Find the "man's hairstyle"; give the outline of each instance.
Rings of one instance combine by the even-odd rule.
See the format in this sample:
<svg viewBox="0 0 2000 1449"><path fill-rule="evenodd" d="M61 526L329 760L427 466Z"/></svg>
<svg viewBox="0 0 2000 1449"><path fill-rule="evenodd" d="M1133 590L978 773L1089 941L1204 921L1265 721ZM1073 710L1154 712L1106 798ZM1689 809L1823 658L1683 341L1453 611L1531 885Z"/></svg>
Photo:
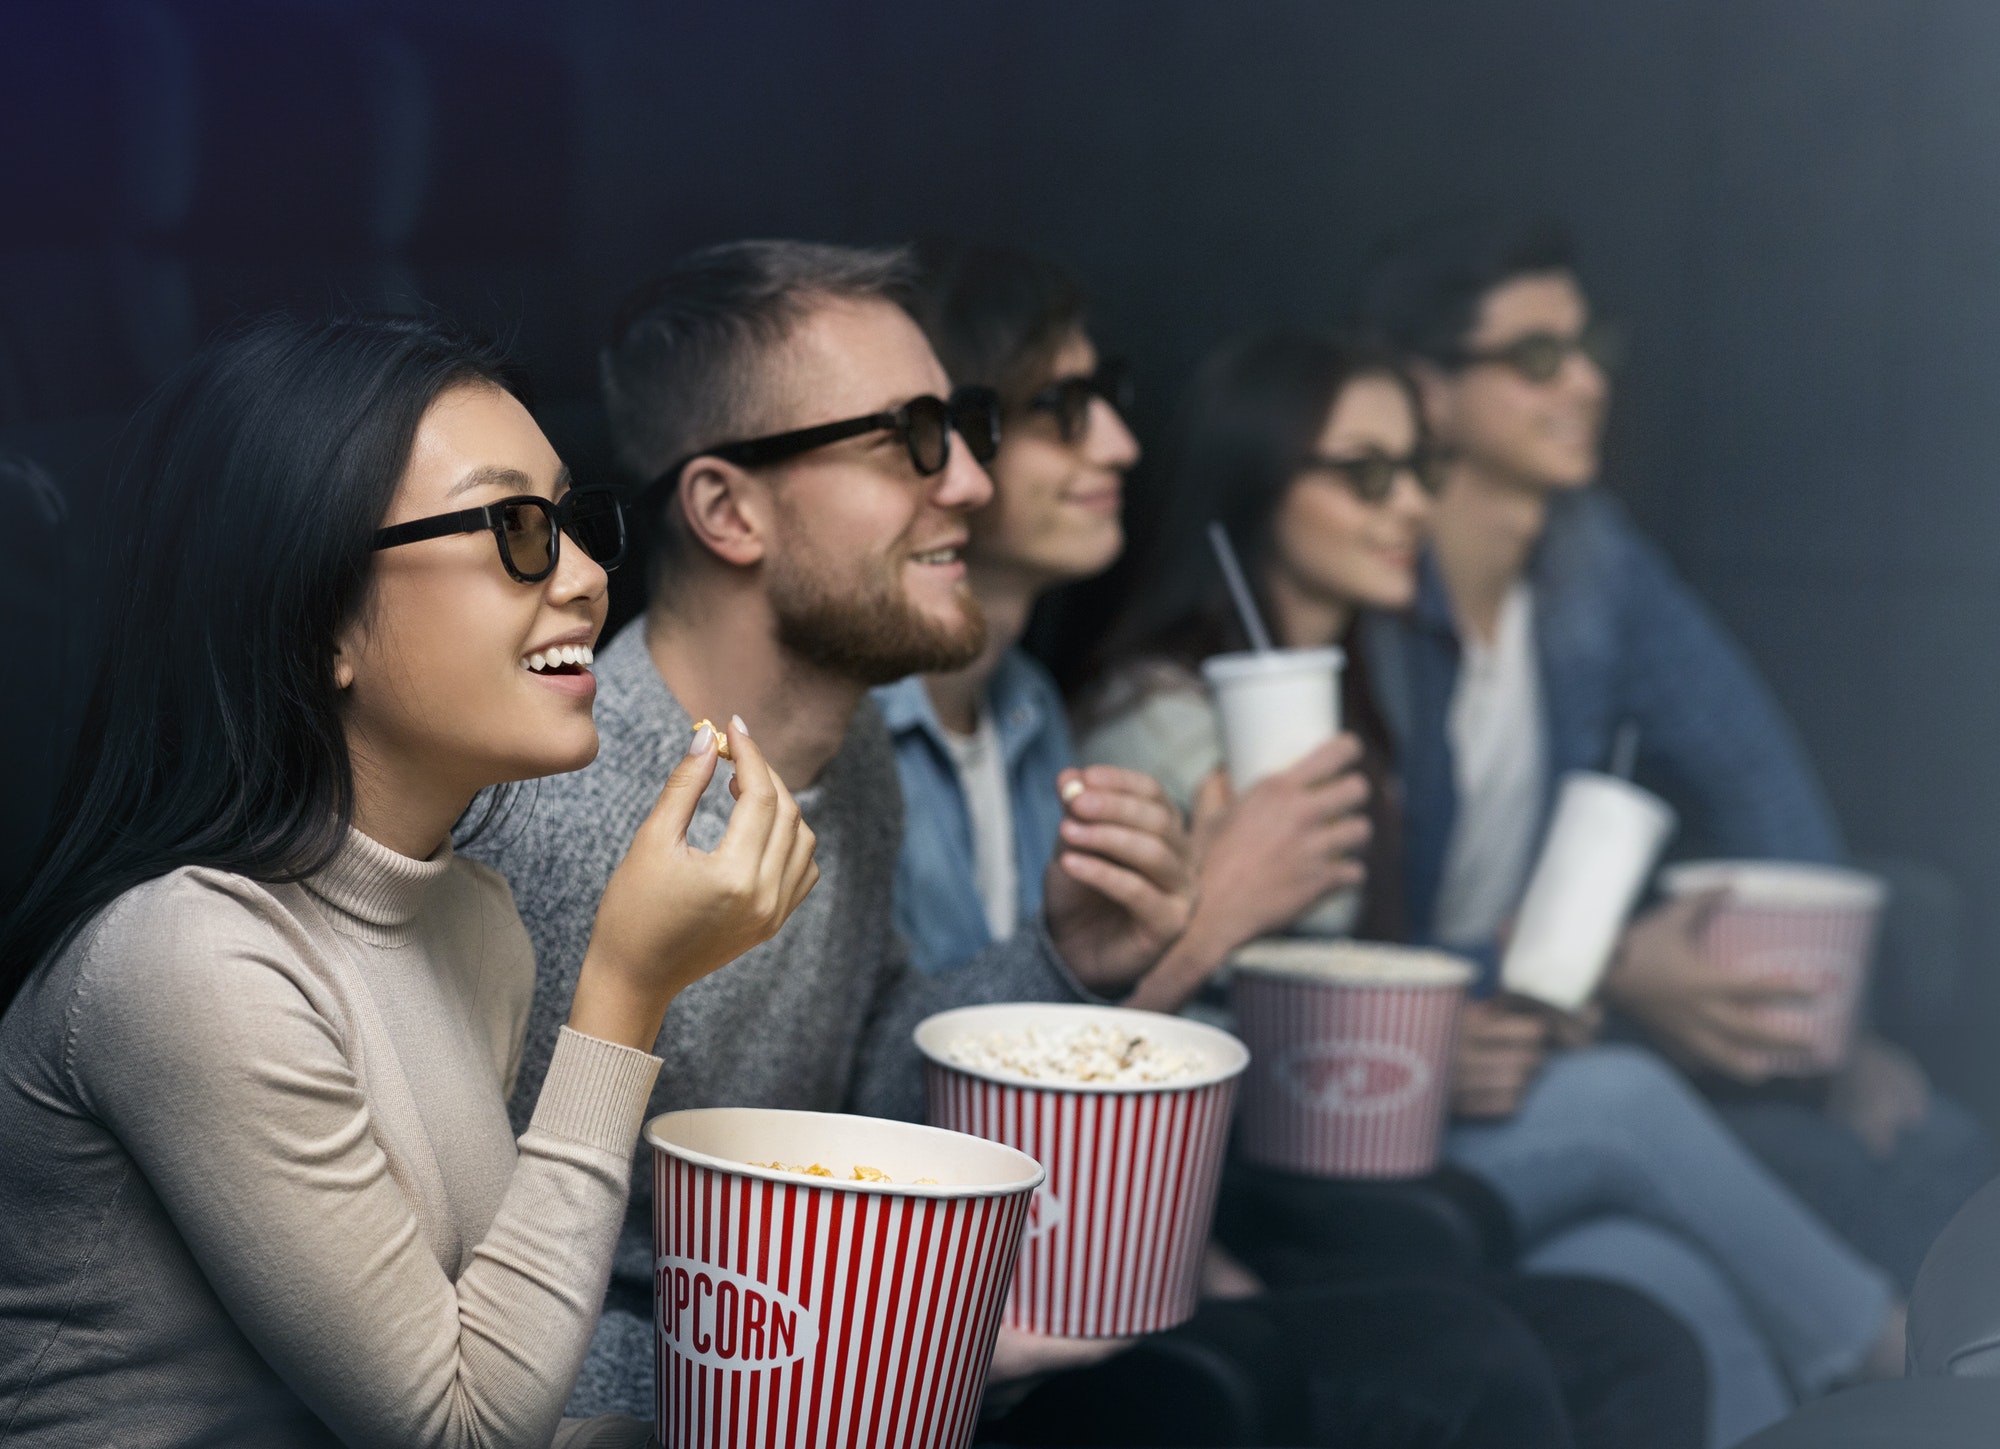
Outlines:
<svg viewBox="0 0 2000 1449"><path fill-rule="evenodd" d="M1402 354L1450 365L1477 321L1480 305L1495 288L1520 276L1575 271L1575 250L1568 228L1553 218L1480 208L1433 215L1378 247L1355 298L1354 325Z"/></svg>
<svg viewBox="0 0 2000 1449"><path fill-rule="evenodd" d="M899 301L912 273L906 248L865 249L794 241L765 240L720 244L687 255L624 301L600 358L600 375L618 462L641 488L701 450L767 431L772 425L767 361L817 305L831 299ZM655 569L677 556L682 535L678 525L645 527ZM641 523L654 526L670 481L642 500Z"/></svg>
<svg viewBox="0 0 2000 1449"><path fill-rule="evenodd" d="M766 425L769 401L762 386L762 364L819 302L830 299L898 301L912 271L906 248L866 249L770 239L722 244L690 253L625 300L600 358L600 370L619 461L642 483L701 449L733 441Z"/></svg>
<svg viewBox="0 0 2000 1449"><path fill-rule="evenodd" d="M1016 248L946 239L925 239L913 248L916 274L905 304L926 334L954 385L982 385L996 388L1006 411L1020 408L1048 379L1058 349L1083 323L1086 299L1070 271L1052 260Z"/></svg>

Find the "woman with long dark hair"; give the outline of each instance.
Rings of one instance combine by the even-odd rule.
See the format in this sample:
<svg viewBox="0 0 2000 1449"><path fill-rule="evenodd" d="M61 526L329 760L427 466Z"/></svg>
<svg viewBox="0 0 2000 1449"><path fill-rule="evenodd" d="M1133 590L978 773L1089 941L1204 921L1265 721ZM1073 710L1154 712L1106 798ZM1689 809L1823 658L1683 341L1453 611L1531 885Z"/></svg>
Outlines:
<svg viewBox="0 0 2000 1449"><path fill-rule="evenodd" d="M1901 1371L1902 1314L1886 1276L1857 1256L1748 1153L1670 1068L1642 1049L1612 1045L1553 1052L1555 1034L1587 1040L1589 1022L1560 1026L1486 993L1467 1007L1454 1067L1454 1111L1446 1156L1491 1185L1511 1210L1531 1272L1600 1277L1639 1289L1680 1315L1703 1342L1713 1394L1709 1442L1728 1445L1787 1412L1796 1393L1809 1396L1847 1378ZM1277 644L1292 647L1346 646L1342 715L1368 746L1375 845L1361 918L1363 933L1391 941L1403 936L1394 767L1357 630L1367 611L1407 609L1417 594L1417 551L1431 512L1424 481L1431 476L1417 395L1390 359L1369 349L1299 334L1251 336L1221 349L1201 368L1182 410L1160 561L1143 609L1124 627L1122 661L1097 699L1085 757L1156 772L1183 797L1221 761L1220 727L1197 670L1209 653L1248 647L1208 551L1207 522L1226 525Z"/></svg>
<svg viewBox="0 0 2000 1449"><path fill-rule="evenodd" d="M453 852L450 832L482 789L587 764L597 749L589 666L624 534L615 498L571 481L520 400L513 374L485 347L423 320L262 323L203 351L147 407L127 469L106 656L49 839L0 936L0 1206L0 1434L23 1446L146 1443L518 1445L601 1442L612 1426L558 1426L604 1293L662 1014L678 991L774 932L816 879L812 835L739 721L731 730L739 805L715 852L691 850L683 831L719 755L713 730L698 736L605 892L569 1019L532 1123L516 1144L504 1108L534 982L533 958L504 881Z"/></svg>

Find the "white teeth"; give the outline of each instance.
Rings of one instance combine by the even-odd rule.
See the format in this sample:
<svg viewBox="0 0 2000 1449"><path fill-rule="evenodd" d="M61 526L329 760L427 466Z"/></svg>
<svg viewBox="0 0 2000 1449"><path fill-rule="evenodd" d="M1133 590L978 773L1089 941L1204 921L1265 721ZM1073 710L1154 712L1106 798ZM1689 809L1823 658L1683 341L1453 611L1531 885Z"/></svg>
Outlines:
<svg viewBox="0 0 2000 1449"><path fill-rule="evenodd" d="M532 672L543 672L569 666L587 667L594 663L594 651L588 646L559 646L524 657L522 667Z"/></svg>

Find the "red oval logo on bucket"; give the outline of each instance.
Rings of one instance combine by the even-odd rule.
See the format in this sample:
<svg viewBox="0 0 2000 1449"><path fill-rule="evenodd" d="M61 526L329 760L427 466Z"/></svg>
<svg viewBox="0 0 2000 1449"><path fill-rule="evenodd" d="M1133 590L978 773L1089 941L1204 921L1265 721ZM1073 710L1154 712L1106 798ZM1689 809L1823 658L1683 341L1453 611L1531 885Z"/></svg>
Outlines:
<svg viewBox="0 0 2000 1449"><path fill-rule="evenodd" d="M1338 1041L1296 1048L1278 1058L1273 1068L1280 1086L1300 1104L1312 1110L1356 1114L1374 1114L1394 1110L1412 1102L1430 1087L1433 1074L1430 1064L1414 1050L1392 1042Z"/></svg>
<svg viewBox="0 0 2000 1449"><path fill-rule="evenodd" d="M656 1260L655 1320L658 1333L675 1354L708 1367L749 1370L779 1367L805 1356L817 1339L815 1316L786 1294L742 1274L693 1259L663 1256Z"/></svg>

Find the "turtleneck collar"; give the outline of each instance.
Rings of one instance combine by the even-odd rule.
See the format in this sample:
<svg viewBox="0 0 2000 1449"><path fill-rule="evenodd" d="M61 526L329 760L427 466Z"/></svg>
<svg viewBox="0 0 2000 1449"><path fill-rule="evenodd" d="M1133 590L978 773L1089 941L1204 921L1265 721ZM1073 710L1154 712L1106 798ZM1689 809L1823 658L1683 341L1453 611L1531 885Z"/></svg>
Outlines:
<svg viewBox="0 0 2000 1449"><path fill-rule="evenodd" d="M448 839L430 859L420 860L401 855L351 827L344 845L329 864L304 883L309 891L332 908L334 928L375 945L398 946L409 940L409 925L421 909L432 884L446 873L452 861L452 848Z"/></svg>

